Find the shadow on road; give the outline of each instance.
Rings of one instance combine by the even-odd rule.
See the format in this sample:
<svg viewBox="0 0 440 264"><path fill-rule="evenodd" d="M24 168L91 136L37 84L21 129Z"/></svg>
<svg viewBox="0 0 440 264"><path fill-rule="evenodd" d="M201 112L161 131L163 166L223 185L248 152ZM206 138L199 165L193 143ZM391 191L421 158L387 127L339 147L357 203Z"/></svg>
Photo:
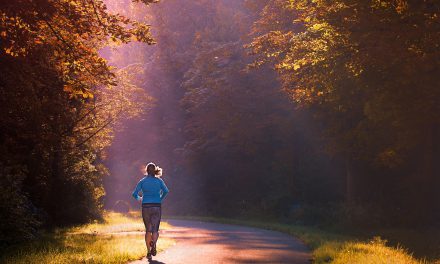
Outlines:
<svg viewBox="0 0 440 264"><path fill-rule="evenodd" d="M153 264L165 264L165 263L160 261L152 260L153 261L148 261L148 263Z"/></svg>

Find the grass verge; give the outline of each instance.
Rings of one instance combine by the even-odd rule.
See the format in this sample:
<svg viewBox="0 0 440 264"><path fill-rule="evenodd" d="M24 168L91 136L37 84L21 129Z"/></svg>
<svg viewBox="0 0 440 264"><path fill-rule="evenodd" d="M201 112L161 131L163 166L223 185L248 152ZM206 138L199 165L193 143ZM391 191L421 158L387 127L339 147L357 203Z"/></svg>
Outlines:
<svg viewBox="0 0 440 264"><path fill-rule="evenodd" d="M132 260L136 260L145 256L146 250L143 233L144 227L138 212L133 212L127 215L111 212L105 212L103 223L95 222L90 224L64 229L60 229L50 233L43 234L40 239L24 244L9 248L0 258L0 263L55 263L60 264L69 263L102 263L106 264L115 263L125 263ZM174 244L170 239L163 238L158 240L158 251L162 250ZM166 229L170 227L167 223L163 222L160 229Z"/></svg>
<svg viewBox="0 0 440 264"><path fill-rule="evenodd" d="M278 231L292 235L300 239L311 249L313 257L313 263L318 264L330 263L335 264L423 264L427 263L440 264L440 259L425 260L418 259L414 257L405 249L399 246L393 246L387 245L387 241L382 239L378 236L369 237L365 235L349 235L342 232L337 232L313 227L288 224L283 224L267 221L252 221L241 219L237 219L210 217L198 217L190 216L180 217L172 216L167 219L177 219L196 220L229 224L251 226L265 229Z"/></svg>

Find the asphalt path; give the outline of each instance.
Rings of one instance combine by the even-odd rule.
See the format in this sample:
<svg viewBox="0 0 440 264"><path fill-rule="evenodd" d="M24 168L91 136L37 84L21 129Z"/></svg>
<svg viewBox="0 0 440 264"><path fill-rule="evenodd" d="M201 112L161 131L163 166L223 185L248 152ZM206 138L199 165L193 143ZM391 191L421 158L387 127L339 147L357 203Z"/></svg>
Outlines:
<svg viewBox="0 0 440 264"><path fill-rule="evenodd" d="M309 250L301 241L289 235L278 232L249 227L195 221L179 220L165 220L174 227L170 229L160 231L160 238L166 237L174 239L177 244L157 254L150 263L154 264L199 264L256 263L274 263L307 264L311 263L311 255ZM149 262L144 258L140 260L129 263L133 264L144 264Z"/></svg>

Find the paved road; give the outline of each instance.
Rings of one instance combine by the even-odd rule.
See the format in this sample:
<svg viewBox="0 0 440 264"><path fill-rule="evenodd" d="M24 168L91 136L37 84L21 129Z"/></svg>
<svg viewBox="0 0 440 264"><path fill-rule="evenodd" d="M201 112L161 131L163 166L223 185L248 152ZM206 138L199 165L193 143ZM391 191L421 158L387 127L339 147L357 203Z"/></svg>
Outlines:
<svg viewBox="0 0 440 264"><path fill-rule="evenodd" d="M168 237L176 240L177 244L158 254L151 263L162 264L188 264L186 263L195 264L258 263L278 263L301 264L309 264L311 256L306 246L298 240L288 235L277 232L248 227L194 221L178 220L167 220L173 227L172 229L161 231L161 237ZM144 259L130 263L133 264L145 264L148 260Z"/></svg>

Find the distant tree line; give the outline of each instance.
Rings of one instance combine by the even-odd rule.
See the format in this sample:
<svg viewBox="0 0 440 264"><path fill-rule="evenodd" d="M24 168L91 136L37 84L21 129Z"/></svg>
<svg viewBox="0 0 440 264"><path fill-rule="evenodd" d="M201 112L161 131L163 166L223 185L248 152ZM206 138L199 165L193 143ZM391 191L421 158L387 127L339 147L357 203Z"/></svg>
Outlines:
<svg viewBox="0 0 440 264"><path fill-rule="evenodd" d="M183 145L174 145L169 170L172 191L167 207L171 212L228 215L253 215L279 217L307 223L322 222L373 225L418 225L439 223L439 125L439 68L439 4L434 1L307 1L300 0L214 1L169 1L153 6L151 11L159 44L152 63L170 80L156 91L161 95L157 105L163 109L179 104L181 108L173 110L179 115L184 114L184 122L164 122L163 126L168 128L160 140L165 144L170 139L183 137Z"/></svg>

